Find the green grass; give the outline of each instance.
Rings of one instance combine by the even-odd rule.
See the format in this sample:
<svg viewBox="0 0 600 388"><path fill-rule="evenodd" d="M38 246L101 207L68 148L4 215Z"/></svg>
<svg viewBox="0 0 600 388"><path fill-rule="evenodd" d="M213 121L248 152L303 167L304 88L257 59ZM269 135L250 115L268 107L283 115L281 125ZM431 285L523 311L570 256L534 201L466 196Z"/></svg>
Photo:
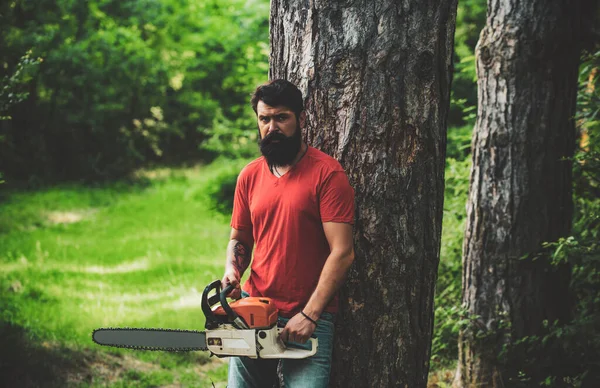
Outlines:
<svg viewBox="0 0 600 388"><path fill-rule="evenodd" d="M204 318L200 308L200 296L205 285L222 276L225 250L229 234L229 217L215 211L208 193L213 193L224 175L237 173L246 162L219 160L209 166L177 170L165 169L139 172L136 180L95 187L75 185L62 186L31 192L3 192L0 201L0 317L10 338L18 338L28 350L50 356L43 348L63 348L75 351L71 358L89 356L89 363L73 368L97 368L87 378L71 381L71 385L92 386L156 386L172 384L191 386L208 386L226 379L226 365L209 363L206 354L199 352L184 355L159 352L139 352L101 348L90 342L93 328L108 326L125 326L203 329ZM60 368L70 361L62 358L48 368ZM112 372L104 376L97 367L104 364ZM110 365L106 357L116 357L116 365ZM129 370L119 372L127 363L134 364ZM7 360L10 356L4 346L2 353ZM145 367L136 367L132 357Z"/></svg>

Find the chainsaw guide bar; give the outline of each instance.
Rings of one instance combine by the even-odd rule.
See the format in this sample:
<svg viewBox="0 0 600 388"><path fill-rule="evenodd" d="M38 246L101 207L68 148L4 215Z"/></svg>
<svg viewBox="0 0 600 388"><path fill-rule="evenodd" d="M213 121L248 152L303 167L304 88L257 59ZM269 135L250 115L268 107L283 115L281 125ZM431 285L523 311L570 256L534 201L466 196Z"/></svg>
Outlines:
<svg viewBox="0 0 600 388"><path fill-rule="evenodd" d="M158 351L204 351L208 350L206 343L206 336L204 332L188 330L168 329L140 328L124 328L102 328L94 330L92 336L93 341L99 345L131 349Z"/></svg>

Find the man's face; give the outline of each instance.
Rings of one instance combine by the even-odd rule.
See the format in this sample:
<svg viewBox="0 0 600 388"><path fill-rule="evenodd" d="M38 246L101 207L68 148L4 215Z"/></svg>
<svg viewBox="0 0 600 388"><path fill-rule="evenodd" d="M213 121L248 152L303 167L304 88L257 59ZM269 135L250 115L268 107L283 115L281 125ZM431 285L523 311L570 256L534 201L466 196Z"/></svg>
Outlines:
<svg viewBox="0 0 600 388"><path fill-rule="evenodd" d="M300 149L302 140L301 135L300 121L292 110L284 106L271 107L260 100L257 105L257 116L260 139L260 149L270 165L283 166L291 164ZM301 120L304 120L304 115L302 115Z"/></svg>

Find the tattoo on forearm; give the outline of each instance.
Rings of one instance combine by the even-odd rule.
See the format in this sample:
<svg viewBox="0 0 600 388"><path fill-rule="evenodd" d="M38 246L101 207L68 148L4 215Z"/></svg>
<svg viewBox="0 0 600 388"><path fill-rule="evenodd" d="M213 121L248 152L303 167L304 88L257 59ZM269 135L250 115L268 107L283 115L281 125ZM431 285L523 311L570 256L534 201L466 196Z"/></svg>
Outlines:
<svg viewBox="0 0 600 388"><path fill-rule="evenodd" d="M233 248L233 259L232 263L235 268L241 273L243 273L249 265L250 259L248 256L248 249L240 242L236 242Z"/></svg>

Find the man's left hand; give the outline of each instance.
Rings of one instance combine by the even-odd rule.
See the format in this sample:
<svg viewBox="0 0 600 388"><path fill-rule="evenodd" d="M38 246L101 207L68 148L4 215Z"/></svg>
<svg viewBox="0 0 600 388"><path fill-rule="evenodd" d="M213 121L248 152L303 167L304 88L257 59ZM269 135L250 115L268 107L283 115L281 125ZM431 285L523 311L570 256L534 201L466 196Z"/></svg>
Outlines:
<svg viewBox="0 0 600 388"><path fill-rule="evenodd" d="M289 320L283 330L280 334L280 338L285 342L294 342L302 344L306 343L314 332L316 328L316 325L305 317L302 314L298 313Z"/></svg>

